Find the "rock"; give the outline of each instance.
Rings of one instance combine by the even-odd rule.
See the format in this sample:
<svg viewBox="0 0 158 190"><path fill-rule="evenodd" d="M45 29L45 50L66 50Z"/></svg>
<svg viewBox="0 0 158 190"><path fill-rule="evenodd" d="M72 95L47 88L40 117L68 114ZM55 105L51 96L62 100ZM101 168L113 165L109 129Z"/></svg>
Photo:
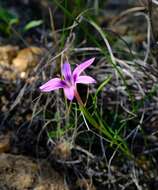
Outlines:
<svg viewBox="0 0 158 190"><path fill-rule="evenodd" d="M20 47L8 45L6 46L0 46L0 75L3 79L14 80L16 79L17 75L21 78L26 78L27 76L28 71L37 65L40 60L41 55L44 53L44 49L32 46L32 47L21 49L23 50L18 51Z"/></svg>
<svg viewBox="0 0 158 190"><path fill-rule="evenodd" d="M38 163L27 157L19 155L14 155L3 153L4 154L0 154L0 189L15 190L25 190L29 189L40 190L66 190L63 177L53 170L49 163L46 162L48 161L42 160L38 160Z"/></svg>
<svg viewBox="0 0 158 190"><path fill-rule="evenodd" d="M64 142L59 142L54 148L53 152L51 153L57 158L63 160L68 160L70 158L71 154L71 149L72 147L70 143L66 141L62 141Z"/></svg>
<svg viewBox="0 0 158 190"><path fill-rule="evenodd" d="M17 55L17 52L19 48L18 46L6 45L4 46L0 46L0 65L8 65L12 63L12 59Z"/></svg>
<svg viewBox="0 0 158 190"><path fill-rule="evenodd" d="M57 184L55 185L56 184L51 185L53 184L44 183L42 184L41 184L35 187L34 190L69 190L65 187L64 187L62 183L62 186L61 186Z"/></svg>
<svg viewBox="0 0 158 190"><path fill-rule="evenodd" d="M93 184L90 180L82 179L78 179L77 184L80 189L91 190L96 190L95 186Z"/></svg>
<svg viewBox="0 0 158 190"><path fill-rule="evenodd" d="M9 133L5 135L1 134L3 135L0 135L0 153L4 153L9 151L10 149L10 137L11 137Z"/></svg>
<svg viewBox="0 0 158 190"><path fill-rule="evenodd" d="M28 47L30 48L26 48L19 51L16 58L13 59L13 64L12 64L15 69L19 72L23 72L22 75L24 75L24 71L25 72L30 68L31 68L35 67L38 63L40 59L40 57L44 52L45 51L41 48L35 47Z"/></svg>
<svg viewBox="0 0 158 190"><path fill-rule="evenodd" d="M4 46L0 46L0 77L2 77L2 79L6 79L13 80L16 78L16 73L14 73L11 67L11 64L14 57L16 57L17 53L17 52L19 48L18 46L6 45Z"/></svg>
<svg viewBox="0 0 158 190"><path fill-rule="evenodd" d="M16 80L17 75L12 69L8 68L1 68L0 66L0 77L5 80L9 80L12 81Z"/></svg>

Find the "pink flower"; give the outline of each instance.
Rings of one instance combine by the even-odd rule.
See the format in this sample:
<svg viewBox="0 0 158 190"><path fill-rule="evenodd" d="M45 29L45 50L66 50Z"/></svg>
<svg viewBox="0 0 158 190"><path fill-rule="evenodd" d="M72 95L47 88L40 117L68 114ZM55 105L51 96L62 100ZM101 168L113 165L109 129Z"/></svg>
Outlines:
<svg viewBox="0 0 158 190"><path fill-rule="evenodd" d="M91 77L89 76L80 76L81 73L94 62L95 58L90 58L92 59L87 60L81 64L76 67L72 73L71 69L70 64L67 62L64 63L62 67L61 72L64 78L65 79L55 78L54 78L50 80L41 86L40 85L40 90L43 92L48 92L61 88L63 88L65 96L70 100L73 100L75 93L75 91L77 91L76 85L78 84L76 83L88 84L97 82Z"/></svg>

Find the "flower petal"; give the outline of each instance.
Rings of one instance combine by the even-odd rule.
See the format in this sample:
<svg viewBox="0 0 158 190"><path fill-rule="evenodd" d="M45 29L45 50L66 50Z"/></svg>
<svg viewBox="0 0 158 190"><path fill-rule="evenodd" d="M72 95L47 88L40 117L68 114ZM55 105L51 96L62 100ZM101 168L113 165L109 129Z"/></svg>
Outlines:
<svg viewBox="0 0 158 190"><path fill-rule="evenodd" d="M70 87L68 88L67 86L65 89L64 87L64 92L66 97L68 98L66 99L73 100L74 96L74 87Z"/></svg>
<svg viewBox="0 0 158 190"><path fill-rule="evenodd" d="M76 81L76 83L81 83L85 84L96 83L96 80L89 76L79 76Z"/></svg>
<svg viewBox="0 0 158 190"><path fill-rule="evenodd" d="M88 60L79 65L75 68L73 72L73 77L75 81L77 79L77 75L78 77L81 73L82 72L94 62L95 58L92 58Z"/></svg>
<svg viewBox="0 0 158 190"><path fill-rule="evenodd" d="M62 70L61 70L63 77L64 75L65 80L66 80L70 81L71 79L71 68L69 63L67 62L65 62L62 67Z"/></svg>
<svg viewBox="0 0 158 190"><path fill-rule="evenodd" d="M57 78L54 78L50 80L38 88L43 92L49 92L53 90L59 89L60 88L64 88L65 87L64 83L61 79Z"/></svg>

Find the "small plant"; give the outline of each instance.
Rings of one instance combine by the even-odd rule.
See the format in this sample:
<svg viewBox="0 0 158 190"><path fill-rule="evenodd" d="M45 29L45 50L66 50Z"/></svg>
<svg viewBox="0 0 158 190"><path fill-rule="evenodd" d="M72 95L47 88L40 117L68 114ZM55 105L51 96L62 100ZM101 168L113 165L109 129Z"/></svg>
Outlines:
<svg viewBox="0 0 158 190"><path fill-rule="evenodd" d="M4 34L9 35L11 35L11 30L12 26L17 24L19 23L19 19L16 17L17 16L13 14L9 11L1 7L0 8L0 32L1 30Z"/></svg>
<svg viewBox="0 0 158 190"><path fill-rule="evenodd" d="M48 92L62 88L67 99L71 101L75 98L76 98L77 102L82 113L91 125L101 133L99 134L106 136L106 137L110 143L110 147L114 145L118 148L122 150L126 155L131 156L131 155L125 142L120 136L119 134L115 132L110 128L105 125L103 121L98 114L99 113L94 112L94 114L91 114L85 106L77 90L77 85L78 83L85 84L96 83L96 82L92 77L88 76L85 76L79 75L94 62L95 58L90 58L92 59L87 60L81 64L76 67L72 73L70 65L67 60L63 65L61 69L62 74L61 78L54 78L50 80L38 88L43 92Z"/></svg>
<svg viewBox="0 0 158 190"><path fill-rule="evenodd" d="M11 36L13 34L13 30L16 25L20 24L21 20L19 20L19 18L14 14L12 12L5 9L1 7L0 8L0 31L4 34L8 36ZM25 33L29 31L34 28L38 27L43 24L43 21L41 20L32 20L27 23L26 23L24 27L18 29L18 32L21 34Z"/></svg>

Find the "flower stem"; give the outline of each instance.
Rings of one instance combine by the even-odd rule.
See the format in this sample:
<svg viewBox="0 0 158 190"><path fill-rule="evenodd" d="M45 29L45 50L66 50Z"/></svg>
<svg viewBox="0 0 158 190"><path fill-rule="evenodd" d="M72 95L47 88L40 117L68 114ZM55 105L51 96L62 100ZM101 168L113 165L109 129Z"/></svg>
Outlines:
<svg viewBox="0 0 158 190"><path fill-rule="evenodd" d="M79 105L79 106L83 106L84 108L84 105L80 96L77 90L75 90L74 93L74 95Z"/></svg>

